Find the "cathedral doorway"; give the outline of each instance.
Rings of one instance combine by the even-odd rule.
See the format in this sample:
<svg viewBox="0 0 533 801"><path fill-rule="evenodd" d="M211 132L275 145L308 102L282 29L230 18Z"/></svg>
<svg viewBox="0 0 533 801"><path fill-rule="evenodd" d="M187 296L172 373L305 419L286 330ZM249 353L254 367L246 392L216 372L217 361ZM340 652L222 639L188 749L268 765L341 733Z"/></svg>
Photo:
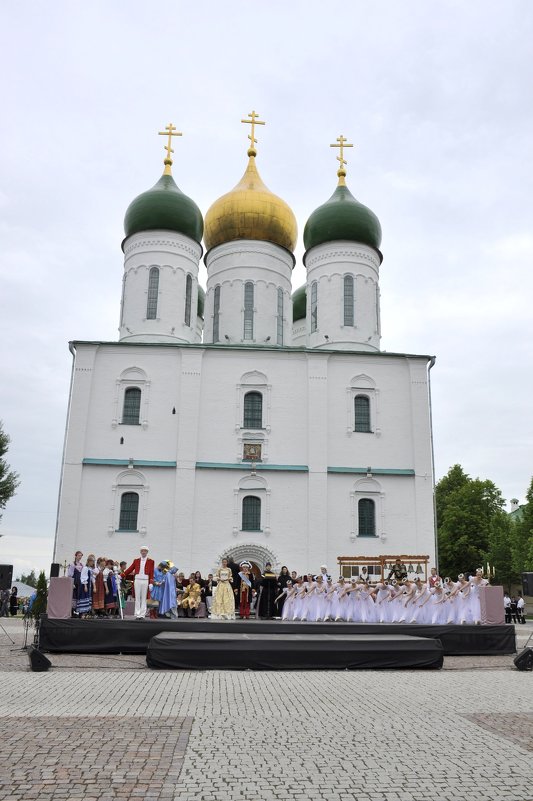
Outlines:
<svg viewBox="0 0 533 801"><path fill-rule="evenodd" d="M270 562L275 573L280 569L279 561L275 554L263 546L253 543L249 544L241 544L227 549L219 556L219 563L224 558L230 559L238 564L243 561L249 561L252 565L252 571L257 578L264 570L267 562Z"/></svg>

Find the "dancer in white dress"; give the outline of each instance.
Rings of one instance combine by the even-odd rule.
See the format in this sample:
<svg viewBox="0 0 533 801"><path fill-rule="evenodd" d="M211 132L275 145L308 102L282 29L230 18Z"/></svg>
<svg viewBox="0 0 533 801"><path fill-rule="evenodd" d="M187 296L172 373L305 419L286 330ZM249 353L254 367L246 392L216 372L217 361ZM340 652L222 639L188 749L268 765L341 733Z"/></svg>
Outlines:
<svg viewBox="0 0 533 801"><path fill-rule="evenodd" d="M334 603L336 599L336 587L330 576L326 583L325 608L324 621L335 620L335 614Z"/></svg>
<svg viewBox="0 0 533 801"><path fill-rule="evenodd" d="M293 620L301 620L304 611L304 607L306 591L306 586L302 578L300 576L297 580L296 587L295 598L293 604Z"/></svg>
<svg viewBox="0 0 533 801"><path fill-rule="evenodd" d="M412 610L410 607L415 598L416 586L413 582L408 579L403 579L402 600L402 610L397 622L404 623L408 620Z"/></svg>
<svg viewBox="0 0 533 801"><path fill-rule="evenodd" d="M390 622L395 623L399 621L403 611L403 586L399 584L396 579L392 579L390 583L390 596L388 602L387 602L390 607L389 618Z"/></svg>
<svg viewBox="0 0 533 801"><path fill-rule="evenodd" d="M281 619L284 620L291 620L294 612L294 604L296 593L296 587L293 587L291 580L288 580L285 587L276 599L276 602L285 596L285 600L283 604Z"/></svg>
<svg viewBox="0 0 533 801"><path fill-rule="evenodd" d="M346 621L348 613L348 603L349 597L345 592L346 584L344 576L340 576L335 589L335 594L333 602L333 619L336 621Z"/></svg>
<svg viewBox="0 0 533 801"><path fill-rule="evenodd" d="M483 578L483 568L477 568L475 577L470 577L469 607L468 621L476 625L481 625L480 593L480 588L489 584L488 580Z"/></svg>
<svg viewBox="0 0 533 801"><path fill-rule="evenodd" d="M362 623L371 623L376 622L375 606L374 599L374 592L367 583L362 583L359 593L359 601L360 619Z"/></svg>
<svg viewBox="0 0 533 801"><path fill-rule="evenodd" d="M447 620L445 621L449 624L455 624L460 622L459 618L460 614L460 603L457 597L460 587L459 582L453 582L450 577L445 577L443 587L446 597Z"/></svg>
<svg viewBox="0 0 533 801"><path fill-rule="evenodd" d="M390 617L389 613L390 607L387 602L390 596L390 590L387 582L386 582L376 584L376 595L375 599L376 603L376 616L377 622L382 623L390 622Z"/></svg>
<svg viewBox="0 0 533 801"><path fill-rule="evenodd" d="M418 578L415 580L416 592L410 607L411 615L410 623L414 623L423 624L427 622L427 608L423 608L423 603L429 595L429 587Z"/></svg>
<svg viewBox="0 0 533 801"><path fill-rule="evenodd" d="M357 602L357 587L356 578L352 578L349 584L345 584L341 597L345 599L345 605L346 615L344 619L348 622L357 622L357 618L355 615L355 605Z"/></svg>
<svg viewBox="0 0 533 801"><path fill-rule="evenodd" d="M470 601L469 597L470 593L470 584L461 572L458 577L459 586L456 600L458 604L457 617L457 622L461 624L466 624L470 618Z"/></svg>
<svg viewBox="0 0 533 801"><path fill-rule="evenodd" d="M446 597L442 587L441 582L436 582L432 590L429 591L429 597L423 604L423 608L429 604L430 613L429 622L432 625L441 625L445 623L447 618Z"/></svg>
<svg viewBox="0 0 533 801"><path fill-rule="evenodd" d="M322 574L314 575L313 586L309 592L309 605L306 619L311 622L318 622L323 620L326 612L325 605L325 600L326 586L323 579Z"/></svg>

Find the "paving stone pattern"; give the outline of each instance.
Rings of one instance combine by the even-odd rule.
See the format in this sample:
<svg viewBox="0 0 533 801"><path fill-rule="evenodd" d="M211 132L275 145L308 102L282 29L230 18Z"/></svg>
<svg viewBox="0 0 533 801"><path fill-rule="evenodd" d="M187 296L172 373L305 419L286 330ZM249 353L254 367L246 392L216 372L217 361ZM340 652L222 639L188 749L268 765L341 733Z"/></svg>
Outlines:
<svg viewBox="0 0 533 801"><path fill-rule="evenodd" d="M111 716L93 717L58 717L10 718L9 730L17 735L3 738L0 754L0 800L5 801L66 801L71 798L86 801L112 801L147 798L151 801L174 798L192 722L190 718L161 717L157 718L120 718L117 722Z"/></svg>
<svg viewBox="0 0 533 801"><path fill-rule="evenodd" d="M27 657L2 646L0 658L0 712L3 732L17 732L16 738L4 737L0 751L0 776L7 776L0 801L75 799L86 801L163 798L175 801L283 801L319 799L327 801L533 801L533 674L512 669L512 659L456 658L451 669L439 671L288 672L149 671L139 659L51 655L53 669L41 674L28 671ZM110 720L113 742L106 740ZM76 781L70 782L73 767Z"/></svg>

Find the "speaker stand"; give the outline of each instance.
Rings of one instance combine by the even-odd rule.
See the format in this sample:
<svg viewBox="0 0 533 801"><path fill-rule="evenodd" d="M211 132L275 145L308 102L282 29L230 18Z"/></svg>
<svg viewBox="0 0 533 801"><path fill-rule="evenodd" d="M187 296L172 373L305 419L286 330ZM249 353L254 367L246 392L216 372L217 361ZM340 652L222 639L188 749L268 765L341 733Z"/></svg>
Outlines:
<svg viewBox="0 0 533 801"><path fill-rule="evenodd" d="M0 628L4 634L10 641L12 645L15 645L15 642L8 633L3 625L0 622Z"/></svg>

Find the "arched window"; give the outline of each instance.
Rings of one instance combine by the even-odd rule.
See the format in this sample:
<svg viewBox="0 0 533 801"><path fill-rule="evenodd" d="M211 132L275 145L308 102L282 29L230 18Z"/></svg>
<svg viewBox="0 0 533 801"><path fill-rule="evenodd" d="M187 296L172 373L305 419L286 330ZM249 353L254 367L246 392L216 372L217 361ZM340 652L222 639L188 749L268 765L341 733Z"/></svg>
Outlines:
<svg viewBox="0 0 533 801"><path fill-rule="evenodd" d="M311 332L317 331L318 323L318 290L317 283L318 282L314 281L311 286Z"/></svg>
<svg viewBox="0 0 533 801"><path fill-rule="evenodd" d="M277 291L277 345L283 345L283 321L284 323L283 314L283 290L280 286Z"/></svg>
<svg viewBox="0 0 533 801"><path fill-rule="evenodd" d="M135 492L126 492L122 494L121 499L119 525L119 530L126 531L137 531L138 519L139 495Z"/></svg>
<svg viewBox="0 0 533 801"><path fill-rule="evenodd" d="M244 404L243 427L258 429L262 428L262 410L263 398L261 393L256 391L252 391L245 394L244 399Z"/></svg>
<svg viewBox="0 0 533 801"><path fill-rule="evenodd" d="M247 496L243 498L242 507L242 531L261 531L261 499L256 496Z"/></svg>
<svg viewBox="0 0 533 801"><path fill-rule="evenodd" d="M156 319L157 315L159 278L159 267L151 267L149 274L147 305L146 319Z"/></svg>
<svg viewBox="0 0 533 801"><path fill-rule="evenodd" d="M213 314L213 342L215 343L220 340L219 328L220 312L220 285L216 285L214 291Z"/></svg>
<svg viewBox="0 0 533 801"><path fill-rule="evenodd" d="M372 499L364 498L359 500L358 505L358 532L359 536L376 536L375 503Z"/></svg>
<svg viewBox="0 0 533 801"><path fill-rule="evenodd" d="M128 387L124 393L124 401L122 419L122 424L132 425L136 425L140 423L141 390L136 387Z"/></svg>
<svg viewBox="0 0 533 801"><path fill-rule="evenodd" d="M184 321L186 326L191 326L191 312L192 290L192 277L189 273L186 278L185 308Z"/></svg>
<svg viewBox="0 0 533 801"><path fill-rule="evenodd" d="M354 326L354 279L352 275L344 275L344 296L343 300L344 308L344 326Z"/></svg>
<svg viewBox="0 0 533 801"><path fill-rule="evenodd" d="M370 419L370 400L368 396L364 395L356 395L354 399L354 432L363 432L367 433L371 432Z"/></svg>
<svg viewBox="0 0 533 801"><path fill-rule="evenodd" d="M246 282L244 288L244 323L243 340L253 340L254 306L254 284L251 282Z"/></svg>

